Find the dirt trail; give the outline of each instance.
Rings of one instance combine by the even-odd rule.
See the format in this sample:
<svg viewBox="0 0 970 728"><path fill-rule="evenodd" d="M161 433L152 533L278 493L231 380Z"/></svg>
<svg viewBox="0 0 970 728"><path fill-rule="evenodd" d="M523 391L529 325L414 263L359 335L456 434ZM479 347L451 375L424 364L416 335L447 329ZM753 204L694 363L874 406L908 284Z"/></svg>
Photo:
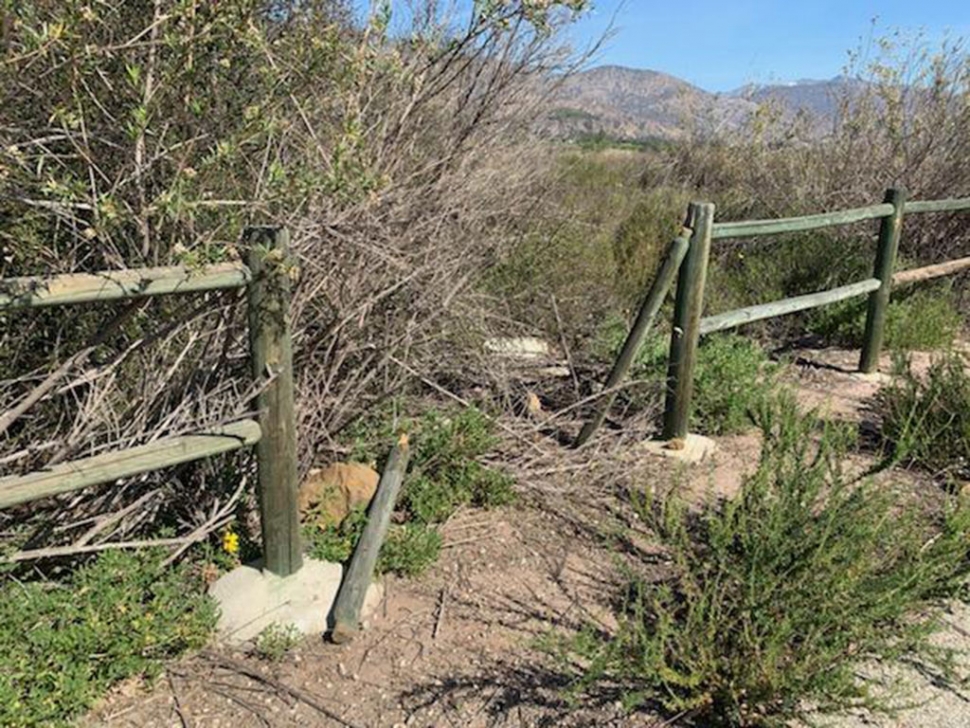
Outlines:
<svg viewBox="0 0 970 728"><path fill-rule="evenodd" d="M385 600L358 641L340 648L317 639L307 640L276 664L218 648L178 662L150 689L133 682L117 690L81 725L117 728L156 726L247 728L251 726L354 726L358 728L536 726L628 726L632 728L663 725L654 715L623 716L617 695L605 690L597 700L571 704L566 697L569 675L549 653L550 636L590 625L608 629L613 625L609 601L616 595L618 559L638 546L636 524L611 512L611 494L583 497L583 470L569 465L555 476L563 480L562 497L545 497L541 507L523 505L493 512L462 511L444 527L445 548L440 563L419 580L387 579ZM597 456L611 458L632 483L651 486L675 477L699 500L710 491L730 497L756 464L761 442L752 434L719 439L719 453L711 460L691 468L684 479L668 462L645 455L637 443L625 443ZM857 352L804 350L792 353L795 364L784 377L802 403L864 426L871 419L870 402L881 383L854 375ZM911 669L898 668L920 705L881 722L862 715L824 722L833 728L970 726L970 697L939 686ZM947 616L948 627L939 638L950 646L970 646L970 610L962 608ZM916 476L895 470L890 477L912 479L914 488L929 487ZM916 357L916 368L925 367L929 357Z"/></svg>

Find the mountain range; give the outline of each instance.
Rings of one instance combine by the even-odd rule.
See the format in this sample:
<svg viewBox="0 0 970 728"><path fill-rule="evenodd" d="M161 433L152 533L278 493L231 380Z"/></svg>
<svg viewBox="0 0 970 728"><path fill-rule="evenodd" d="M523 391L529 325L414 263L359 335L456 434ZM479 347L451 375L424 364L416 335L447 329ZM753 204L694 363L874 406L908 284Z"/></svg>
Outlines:
<svg viewBox="0 0 970 728"><path fill-rule="evenodd" d="M842 77L825 80L802 80L786 84L748 85L727 93L712 93L674 76L657 71L613 66L601 66L575 74L563 80L553 96L553 101L543 126L546 132L557 138L572 139L597 135L626 140L675 139L700 126L710 130L737 128L762 104L770 102L784 114L803 113L821 123L835 112L839 93L859 82Z"/></svg>

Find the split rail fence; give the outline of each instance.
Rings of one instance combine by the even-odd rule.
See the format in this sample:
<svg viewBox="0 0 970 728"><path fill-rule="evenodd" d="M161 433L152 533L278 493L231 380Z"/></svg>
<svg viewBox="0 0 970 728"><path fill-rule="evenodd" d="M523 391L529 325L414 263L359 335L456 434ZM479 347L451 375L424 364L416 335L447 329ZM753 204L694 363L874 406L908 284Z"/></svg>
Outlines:
<svg viewBox="0 0 970 728"><path fill-rule="evenodd" d="M136 475L254 446L256 450L264 568L283 577L294 573L302 567L297 500L296 432L289 318L290 290L289 283L288 232L282 228L259 227L246 230L247 263L225 263L198 270L182 267L168 267L53 276L0 279L0 311L247 288L250 354L253 376L259 385L257 399L258 420L248 419L190 434L164 438L148 444L99 454L26 474L0 478L0 508L18 505L49 496L116 481Z"/></svg>
<svg viewBox="0 0 970 728"><path fill-rule="evenodd" d="M970 268L970 257L895 273L898 249L906 214L970 210L970 198L907 202L905 190L889 189L882 204L848 210L791 218L716 223L714 203L697 202L690 204L684 229L671 245L605 385L605 394L600 400L593 417L584 425L575 446L583 445L601 425L676 277L677 281L668 364L666 395L662 438L668 441L685 439L688 433L697 350L700 336L868 294L869 298L859 370L865 373L875 373L884 340L887 310L893 285L903 285L955 273ZM871 220L881 220L872 277L848 285L704 317L703 312L705 286L712 242L720 239L763 236L820 229Z"/></svg>

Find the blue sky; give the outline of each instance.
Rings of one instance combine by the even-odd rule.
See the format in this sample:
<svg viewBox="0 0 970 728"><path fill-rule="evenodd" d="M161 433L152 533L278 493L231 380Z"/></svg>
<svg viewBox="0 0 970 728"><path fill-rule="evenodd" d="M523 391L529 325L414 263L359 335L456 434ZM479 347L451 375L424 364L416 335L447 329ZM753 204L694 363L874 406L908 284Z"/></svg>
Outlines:
<svg viewBox="0 0 970 728"><path fill-rule="evenodd" d="M653 0L594 0L594 9L571 33L574 43L581 46L598 37L613 22L615 33L595 59L597 65L606 63L659 70L676 75L711 91L724 91L749 83L783 82L804 78L829 78L842 72L849 50L857 48L873 35L872 19L876 19L875 36L887 35L898 29L908 33L923 30L931 43L939 43L947 33L952 37L970 36L970 0L806 0L683 0L676 2Z"/></svg>

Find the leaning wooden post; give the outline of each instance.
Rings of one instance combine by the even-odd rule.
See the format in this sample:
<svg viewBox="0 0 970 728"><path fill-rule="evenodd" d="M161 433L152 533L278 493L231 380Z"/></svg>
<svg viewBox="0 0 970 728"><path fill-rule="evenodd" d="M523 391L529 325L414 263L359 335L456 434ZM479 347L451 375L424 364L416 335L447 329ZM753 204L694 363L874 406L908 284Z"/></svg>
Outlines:
<svg viewBox="0 0 970 728"><path fill-rule="evenodd" d="M336 598L333 610L333 625L330 638L338 644L350 641L359 630L360 614L379 554L387 533L392 515L408 464L409 456L408 436L402 435L392 451L385 467L372 502L368 510L368 519L349 563Z"/></svg>
<svg viewBox="0 0 970 728"><path fill-rule="evenodd" d="M288 255L289 235L284 228L258 227L248 229L245 234L248 253L248 263L253 279L248 288L249 332L253 375L258 385L263 385L256 400L262 436L256 447L258 470L258 487L265 569L280 576L288 576L301 569L302 563L297 495L298 487L296 429L291 339L289 321L291 262Z"/></svg>
<svg viewBox="0 0 970 728"><path fill-rule="evenodd" d="M600 399L593 417L585 424L575 442L573 447L579 447L586 443L603 422L616 396L616 391L612 391L626 376L635 359L644 339L664 301L689 247L688 235L690 231L685 231L681 237L676 238L670 247L657 275L642 304L637 317L604 386L605 395Z"/></svg>
<svg viewBox="0 0 970 728"><path fill-rule="evenodd" d="M869 298L863 346L860 362L860 371L864 373L876 373L884 340L886 316L891 292L893 275L896 261L903 222L906 193L903 189L890 189L886 192L884 202L894 205L894 212L889 217L883 218L880 228L874 275L881 283L880 288L872 292Z"/></svg>
<svg viewBox="0 0 970 728"><path fill-rule="evenodd" d="M675 304L668 370L663 435L664 440L681 440L687 437L693 387L693 375L700 334L700 322L702 314L706 277L712 237L715 208L714 203L694 203L690 205L686 225L692 231L689 248L680 269Z"/></svg>

